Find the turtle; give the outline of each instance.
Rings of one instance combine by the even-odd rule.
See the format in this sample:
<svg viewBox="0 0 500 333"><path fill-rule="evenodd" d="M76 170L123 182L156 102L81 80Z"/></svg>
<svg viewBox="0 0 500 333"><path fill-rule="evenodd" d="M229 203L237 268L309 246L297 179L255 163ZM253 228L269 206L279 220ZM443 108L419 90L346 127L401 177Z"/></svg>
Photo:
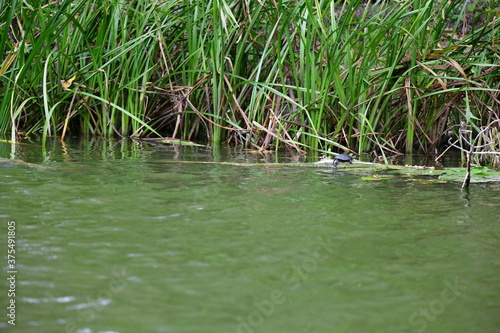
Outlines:
<svg viewBox="0 0 500 333"><path fill-rule="evenodd" d="M352 163L352 156L351 156L347 154L340 154L336 156L335 156L334 160L333 165L335 168L337 166L338 162L344 162Z"/></svg>

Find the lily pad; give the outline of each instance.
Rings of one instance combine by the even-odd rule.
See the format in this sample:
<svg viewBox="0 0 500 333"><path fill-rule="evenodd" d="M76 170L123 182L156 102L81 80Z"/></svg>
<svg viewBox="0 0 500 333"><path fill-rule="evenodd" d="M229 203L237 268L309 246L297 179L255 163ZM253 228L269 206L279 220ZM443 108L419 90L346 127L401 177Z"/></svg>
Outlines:
<svg viewBox="0 0 500 333"><path fill-rule="evenodd" d="M471 167L471 183L476 182L495 182L500 181L500 172L489 169L486 167ZM463 181L466 175L467 171L465 168L447 168L442 170L442 174L438 178L442 180L455 181Z"/></svg>
<svg viewBox="0 0 500 333"><path fill-rule="evenodd" d="M376 163L362 162L354 160L352 164L346 163L337 165L337 168L342 168L342 170L354 173L361 171L366 172L376 172L381 170L385 170L390 174L397 174L415 179L420 176L425 176L427 182L431 183L452 181L463 182L467 172L466 168L452 168L436 169L431 167L413 166L388 165ZM471 183L488 182L500 182L500 172L481 166L471 168ZM375 174L372 176L363 175L362 180L372 181L392 178L388 174L381 175ZM333 160L329 158L325 158L320 161L312 164L318 166L328 166L333 168Z"/></svg>
<svg viewBox="0 0 500 333"><path fill-rule="evenodd" d="M192 141L177 139L175 138L166 137L162 138L138 138L137 140L150 143L161 144L173 144L191 146L196 146L203 147L204 145L193 142Z"/></svg>
<svg viewBox="0 0 500 333"><path fill-rule="evenodd" d="M395 175L383 175L375 174L370 176L365 176L361 177L362 180L369 181L377 181L381 180L397 178L396 177Z"/></svg>

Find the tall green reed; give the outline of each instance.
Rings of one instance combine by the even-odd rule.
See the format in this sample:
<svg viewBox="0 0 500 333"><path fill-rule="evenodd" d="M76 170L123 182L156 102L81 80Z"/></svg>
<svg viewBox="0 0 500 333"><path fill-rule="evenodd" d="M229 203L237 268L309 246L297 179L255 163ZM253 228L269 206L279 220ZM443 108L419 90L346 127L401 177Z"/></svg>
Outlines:
<svg viewBox="0 0 500 333"><path fill-rule="evenodd" d="M498 13L491 3L475 21L469 20L467 3L459 1L329 1L284 1L276 2L213 0L169 0L161 2L118 0L111 2L66 0L58 3L10 1L12 6L0 5L0 14L6 23L0 27L0 59L5 65L7 57L15 60L0 73L1 97L0 132L5 135L10 132L49 135L145 136L158 135L194 140L224 141L261 149L286 147L299 151L323 152L348 150L362 152L396 153L400 151L435 150L445 141L444 137L463 119L477 128L498 115L498 94ZM465 21L473 28L464 32Z"/></svg>

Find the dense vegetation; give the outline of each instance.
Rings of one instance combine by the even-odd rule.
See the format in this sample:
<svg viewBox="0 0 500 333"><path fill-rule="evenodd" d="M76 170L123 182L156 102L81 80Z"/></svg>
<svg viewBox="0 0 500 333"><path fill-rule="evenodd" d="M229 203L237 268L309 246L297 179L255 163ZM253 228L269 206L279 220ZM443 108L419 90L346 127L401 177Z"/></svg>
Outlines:
<svg viewBox="0 0 500 333"><path fill-rule="evenodd" d="M228 1L164 0L14 1L0 2L0 131L2 136L34 135L66 137L70 135L125 136L166 136L186 140L224 142L265 149L282 147L314 151L343 150L388 152L421 150L435 151L452 136L457 136L462 121L476 134L484 126L500 118L500 26L498 0L448 1L417 0L413 1L321 1Z"/></svg>

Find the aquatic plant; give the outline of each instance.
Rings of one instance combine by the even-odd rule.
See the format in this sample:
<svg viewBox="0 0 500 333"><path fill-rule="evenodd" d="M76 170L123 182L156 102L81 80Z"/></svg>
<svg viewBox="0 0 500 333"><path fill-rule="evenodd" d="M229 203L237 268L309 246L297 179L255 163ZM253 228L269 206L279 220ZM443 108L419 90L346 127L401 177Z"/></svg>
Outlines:
<svg viewBox="0 0 500 333"><path fill-rule="evenodd" d="M0 3L0 135L15 138L21 135L62 136L73 135L159 137L198 141L223 142L262 149L290 148L299 151L339 151L376 152L383 155L418 149L435 152L447 141L449 132L458 133L458 125L462 120L478 134L481 127L500 117L499 84L499 13L494 1L375 1L272 1L180 0L152 1L138 0L49 2L38 0L27 2L13 0Z"/></svg>

